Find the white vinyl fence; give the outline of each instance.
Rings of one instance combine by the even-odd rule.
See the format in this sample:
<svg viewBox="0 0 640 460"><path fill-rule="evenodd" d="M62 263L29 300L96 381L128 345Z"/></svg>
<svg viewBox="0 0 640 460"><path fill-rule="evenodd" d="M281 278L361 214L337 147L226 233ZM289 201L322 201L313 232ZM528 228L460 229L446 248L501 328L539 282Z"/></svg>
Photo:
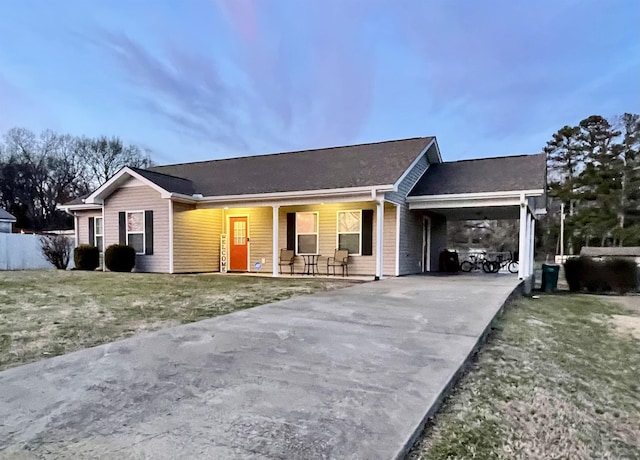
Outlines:
<svg viewBox="0 0 640 460"><path fill-rule="evenodd" d="M46 269L52 269L55 267L44 258L41 250L40 235L0 233L0 270L23 270ZM73 262L71 259L69 268L73 267Z"/></svg>

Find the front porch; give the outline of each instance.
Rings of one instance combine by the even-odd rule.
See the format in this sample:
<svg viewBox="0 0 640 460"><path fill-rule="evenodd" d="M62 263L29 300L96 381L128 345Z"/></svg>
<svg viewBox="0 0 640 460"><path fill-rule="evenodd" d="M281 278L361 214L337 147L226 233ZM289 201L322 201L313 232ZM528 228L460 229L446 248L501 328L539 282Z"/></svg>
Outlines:
<svg viewBox="0 0 640 460"><path fill-rule="evenodd" d="M366 280L397 275L397 206L391 203L374 201L327 201L318 203L289 203L239 207L201 204L194 208L174 203L174 249L172 264L174 273L192 271L209 271L227 273L244 273L274 276L296 276L306 272L305 258L312 255L316 257L318 274L327 275L327 259L333 257L336 249L348 249L348 276ZM294 255L293 267L278 264L282 249L292 250ZM339 266L335 271L339 278L342 272ZM189 257L196 261L190 264Z"/></svg>

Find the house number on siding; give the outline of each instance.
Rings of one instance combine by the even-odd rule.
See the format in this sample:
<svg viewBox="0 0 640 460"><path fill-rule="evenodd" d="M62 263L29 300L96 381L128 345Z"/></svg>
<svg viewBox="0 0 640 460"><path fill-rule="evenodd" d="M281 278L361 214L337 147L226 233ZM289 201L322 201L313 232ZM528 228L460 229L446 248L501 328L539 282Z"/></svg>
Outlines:
<svg viewBox="0 0 640 460"><path fill-rule="evenodd" d="M220 237L220 273L227 273L227 234L221 234Z"/></svg>

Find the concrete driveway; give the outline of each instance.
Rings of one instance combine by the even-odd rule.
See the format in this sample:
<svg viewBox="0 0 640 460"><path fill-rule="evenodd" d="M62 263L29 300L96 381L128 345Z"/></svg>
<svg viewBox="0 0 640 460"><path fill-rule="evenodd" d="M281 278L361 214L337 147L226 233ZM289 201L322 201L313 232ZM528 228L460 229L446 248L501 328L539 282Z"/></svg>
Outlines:
<svg viewBox="0 0 640 460"><path fill-rule="evenodd" d="M164 330L0 372L0 458L105 458L318 459L327 458L390 459L403 455L423 421L518 282L514 276L402 277L284 301L200 322Z"/></svg>

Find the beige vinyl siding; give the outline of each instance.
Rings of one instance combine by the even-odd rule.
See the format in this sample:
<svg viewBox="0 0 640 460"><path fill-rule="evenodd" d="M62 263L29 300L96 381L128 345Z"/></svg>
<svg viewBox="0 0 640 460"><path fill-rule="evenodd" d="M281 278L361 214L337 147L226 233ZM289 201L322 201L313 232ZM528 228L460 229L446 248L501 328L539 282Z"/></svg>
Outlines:
<svg viewBox="0 0 640 460"><path fill-rule="evenodd" d="M128 186L117 190L105 200L104 213L105 249L110 245L119 243L119 212L132 211L143 211L152 210L154 222L153 233L153 241L154 251L153 255L137 255L135 271L144 272L157 272L164 273L169 272L169 215L168 200L161 198L160 193L147 186Z"/></svg>
<svg viewBox="0 0 640 460"><path fill-rule="evenodd" d="M342 210L359 210L370 209L374 210L373 227L373 256L350 256L349 274L356 275L375 275L376 260L375 253L377 237L376 226L376 204L372 202L359 202L357 203L347 203L316 205L294 206L281 207L279 213L279 248L286 248L287 228L286 214L293 212L318 212L319 232L318 253L321 254L318 266L321 274L326 274L327 257L333 256L334 252L337 247L337 211ZM387 202L385 206L384 231L384 248L383 259L384 275L393 276L395 271L395 206ZM304 262L302 256L295 256L294 272L302 272L304 268Z"/></svg>
<svg viewBox="0 0 640 460"><path fill-rule="evenodd" d="M388 276L395 276L396 254L396 206L390 203L385 202L384 215L384 224L383 235L384 239L383 248L383 275ZM375 255L375 245L373 251ZM374 220L374 228L375 226L375 218Z"/></svg>
<svg viewBox="0 0 640 460"><path fill-rule="evenodd" d="M200 208L196 209L195 205L184 204L175 202L173 206L174 246L174 273L211 272L220 270L220 235L222 231L222 209L206 208Z"/></svg>
<svg viewBox="0 0 640 460"><path fill-rule="evenodd" d="M89 241L89 218L94 217L102 217L102 212L99 210L96 211L93 210L89 211L77 211L78 221L78 244L87 244L94 245L94 241Z"/></svg>

